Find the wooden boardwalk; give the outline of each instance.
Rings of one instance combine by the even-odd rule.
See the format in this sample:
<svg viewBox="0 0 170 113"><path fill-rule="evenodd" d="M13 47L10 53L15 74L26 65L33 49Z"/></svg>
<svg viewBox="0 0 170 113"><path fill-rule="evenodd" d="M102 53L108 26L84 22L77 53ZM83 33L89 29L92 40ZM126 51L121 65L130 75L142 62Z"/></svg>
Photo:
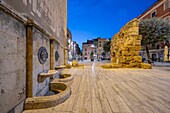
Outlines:
<svg viewBox="0 0 170 113"><path fill-rule="evenodd" d="M70 98L62 104L52 108L37 110L24 111L24 113L170 113L170 68L155 68L150 70L130 69L102 69L99 64L95 63L92 64L88 63L84 69L73 68L69 70L65 70L65 72L70 73L74 75L74 81L72 85L72 94Z"/></svg>

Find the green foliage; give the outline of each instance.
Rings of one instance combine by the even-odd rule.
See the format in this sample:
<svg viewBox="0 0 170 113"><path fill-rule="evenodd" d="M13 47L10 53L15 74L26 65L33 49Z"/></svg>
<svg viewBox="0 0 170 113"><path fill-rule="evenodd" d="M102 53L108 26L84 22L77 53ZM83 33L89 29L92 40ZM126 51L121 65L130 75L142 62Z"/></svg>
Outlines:
<svg viewBox="0 0 170 113"><path fill-rule="evenodd" d="M92 60L94 58L93 54L94 55L93 51L91 51L90 56Z"/></svg>
<svg viewBox="0 0 170 113"><path fill-rule="evenodd" d="M153 45L159 42L167 39L170 38L170 24L169 22L164 20L164 19L153 18L151 19L145 19L140 21L139 30L139 34L142 35L142 45L146 45L144 46L152 44Z"/></svg>
<svg viewBox="0 0 170 113"><path fill-rule="evenodd" d="M106 53L104 52L102 52L102 56L105 57L106 55Z"/></svg>
<svg viewBox="0 0 170 113"><path fill-rule="evenodd" d="M110 47L111 41L109 40L108 42L107 40L103 46L103 48L106 53L110 52Z"/></svg>
<svg viewBox="0 0 170 113"><path fill-rule="evenodd" d="M97 46L98 45L98 41L93 41L94 46Z"/></svg>
<svg viewBox="0 0 170 113"><path fill-rule="evenodd" d="M77 43L76 48L76 53L79 55L81 55L81 51L79 45Z"/></svg>

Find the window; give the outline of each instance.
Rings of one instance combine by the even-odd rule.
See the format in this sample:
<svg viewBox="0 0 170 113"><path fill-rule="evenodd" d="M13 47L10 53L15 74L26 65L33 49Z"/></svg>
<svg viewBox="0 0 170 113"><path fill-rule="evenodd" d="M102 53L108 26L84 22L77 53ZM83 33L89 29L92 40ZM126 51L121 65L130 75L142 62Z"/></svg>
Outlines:
<svg viewBox="0 0 170 113"><path fill-rule="evenodd" d="M86 55L87 55L86 51L85 54Z"/></svg>
<svg viewBox="0 0 170 113"><path fill-rule="evenodd" d="M87 51L86 47L85 50L86 51Z"/></svg>
<svg viewBox="0 0 170 113"><path fill-rule="evenodd" d="M154 17L156 17L156 10L152 12L151 15L152 19Z"/></svg>
<svg viewBox="0 0 170 113"><path fill-rule="evenodd" d="M164 4L164 10L167 10L169 7L169 0L167 0Z"/></svg>
<svg viewBox="0 0 170 113"><path fill-rule="evenodd" d="M101 47L101 44L99 44L99 47Z"/></svg>

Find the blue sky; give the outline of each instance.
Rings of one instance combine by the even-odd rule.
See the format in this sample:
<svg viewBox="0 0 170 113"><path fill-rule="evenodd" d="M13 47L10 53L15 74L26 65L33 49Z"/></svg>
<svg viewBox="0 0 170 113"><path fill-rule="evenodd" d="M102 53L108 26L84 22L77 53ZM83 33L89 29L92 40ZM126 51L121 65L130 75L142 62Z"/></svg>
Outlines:
<svg viewBox="0 0 170 113"><path fill-rule="evenodd" d="M88 39L92 39L97 37L101 37L110 38L115 34L129 21L134 18L138 16L147 9L154 3L158 0L68 0L68 27L72 34L74 42L75 40L79 45L81 49L82 47L82 42L84 42Z"/></svg>

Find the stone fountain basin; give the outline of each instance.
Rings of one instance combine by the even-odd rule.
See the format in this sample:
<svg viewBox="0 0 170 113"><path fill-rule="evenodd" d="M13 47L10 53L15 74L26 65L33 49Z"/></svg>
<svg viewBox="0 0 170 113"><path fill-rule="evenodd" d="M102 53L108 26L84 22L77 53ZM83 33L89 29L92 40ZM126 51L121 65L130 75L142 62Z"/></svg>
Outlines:
<svg viewBox="0 0 170 113"><path fill-rule="evenodd" d="M62 82L70 85L71 81L72 82L74 78L71 74L61 74L58 76L60 77L55 79L51 82L53 83Z"/></svg>
<svg viewBox="0 0 170 113"><path fill-rule="evenodd" d="M38 82L43 82L46 78L50 77L50 79L53 79L53 76L59 72L56 70L47 70L45 71L44 71L40 73L39 72L38 78Z"/></svg>
<svg viewBox="0 0 170 113"><path fill-rule="evenodd" d="M44 96L35 97L31 98L27 98L25 104L25 110L36 109L42 109L56 106L62 103L67 100L70 96L71 94L71 90L70 86L67 85L63 83L51 83L50 86L50 92L52 92L55 94L51 95L52 94L48 95L50 93L46 93L48 94Z"/></svg>
<svg viewBox="0 0 170 113"><path fill-rule="evenodd" d="M66 66L64 65L59 65L61 66L56 66L55 69L57 70L66 68Z"/></svg>

